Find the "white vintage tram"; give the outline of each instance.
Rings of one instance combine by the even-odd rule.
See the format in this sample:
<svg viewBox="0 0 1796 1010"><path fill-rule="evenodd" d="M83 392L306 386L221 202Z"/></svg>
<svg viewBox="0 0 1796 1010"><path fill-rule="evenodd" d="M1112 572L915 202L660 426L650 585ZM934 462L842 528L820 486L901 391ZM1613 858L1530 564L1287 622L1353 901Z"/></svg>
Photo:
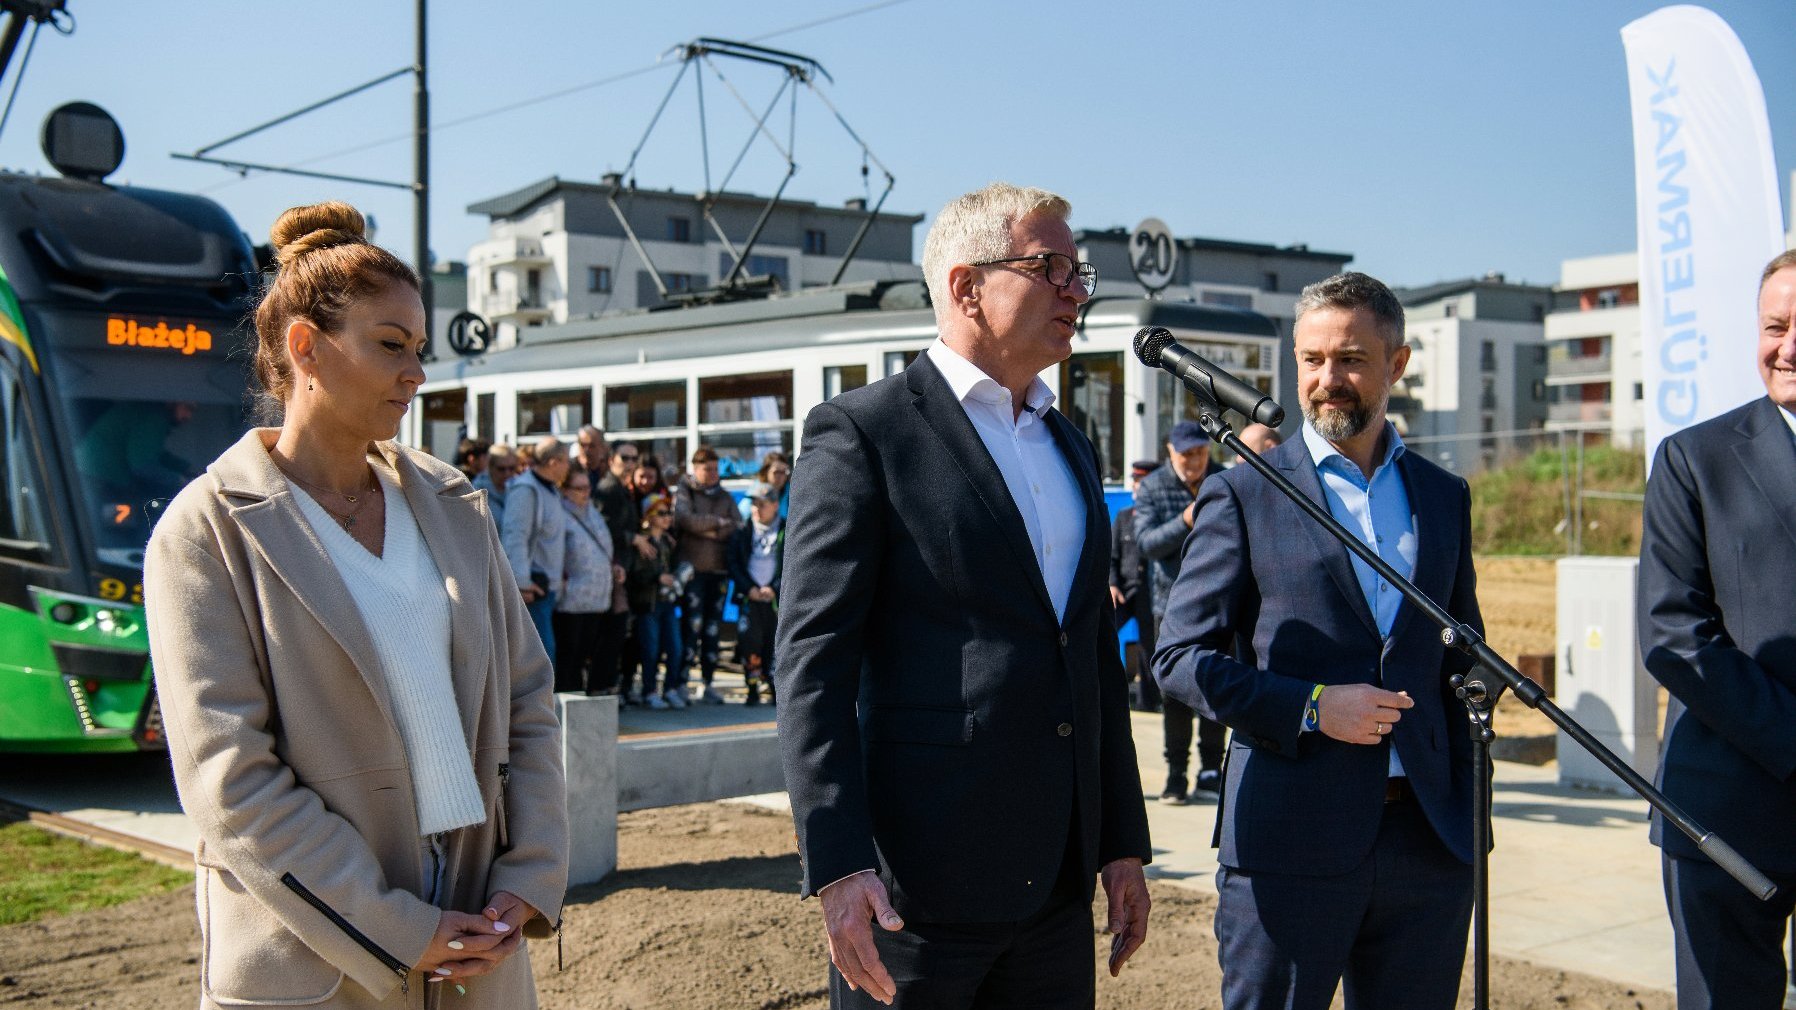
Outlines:
<svg viewBox="0 0 1796 1010"><path fill-rule="evenodd" d="M935 338L934 322L921 281L885 281L800 291L761 298L614 315L526 329L517 345L439 360L427 367L427 380L401 434L409 442L448 460L463 435L515 443L546 434L571 437L584 423L599 425L610 439L629 438L666 463L683 463L700 443L719 452L725 478L748 478L768 450L801 451L802 420L813 405L899 371ZM1071 358L1042 376L1058 397L1057 406L1093 440L1108 483L1120 483L1131 460L1163 456L1165 432L1188 408L1187 396L1168 374L1137 363L1130 352L1132 337L1143 325L1165 326L1185 345L1269 393L1278 388L1277 330L1273 321L1254 312L1184 303L1101 296L1086 304Z"/></svg>

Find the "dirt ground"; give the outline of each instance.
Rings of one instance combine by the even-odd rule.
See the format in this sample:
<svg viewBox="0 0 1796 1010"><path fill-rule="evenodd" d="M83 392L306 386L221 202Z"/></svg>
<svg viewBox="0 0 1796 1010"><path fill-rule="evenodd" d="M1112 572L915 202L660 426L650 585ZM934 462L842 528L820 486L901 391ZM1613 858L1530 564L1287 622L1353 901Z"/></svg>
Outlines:
<svg viewBox="0 0 1796 1010"><path fill-rule="evenodd" d="M734 1008L753 1010L815 1010L826 1006L825 954L817 903L796 899L799 870L788 816L737 805L709 804L623 814L620 825L620 870L608 882L571 893L564 926L564 969L557 972L554 941L535 943L531 951L545 1010L620 1010ZM191 888L113 908L0 929L0 1006L27 1008L105 1007L109 1010L187 1010L197 1003L197 942ZM1199 1010L1218 1007L1219 976L1211 927L1213 897L1154 881L1150 938L1118 980L1100 977L1098 1006L1112 1010ZM1505 1010L1671 1010L1672 997L1500 958L1493 965L1493 1006ZM1094 930L1093 964L1100 964L1109 940Z"/></svg>
<svg viewBox="0 0 1796 1010"><path fill-rule="evenodd" d="M824 945L817 903L796 899L799 869L789 817L744 806L712 804L624 814L620 821L620 869L609 881L571 893L563 934L565 967L557 972L555 942L536 943L531 951L545 1010L627 1010L706 1008L810 1010L827 1006ZM186 1010L197 1003L197 939L191 888L121 906L0 929L0 1006L26 1008L105 1007L109 1010ZM1211 926L1214 898L1156 880L1150 939L1117 981L1100 977L1098 1006L1113 1010L1196 1010L1218 1007L1219 975ZM1481 559L1481 598L1491 644L1507 658L1553 650L1553 564L1543 559ZM1499 958L1492 964L1493 1006L1505 1010L1671 1010L1672 996ZM1499 709L1500 734L1550 734L1550 722L1515 702ZM1093 930L1094 964L1101 964L1109 940ZM1469 979L1459 1005L1470 1006Z"/></svg>

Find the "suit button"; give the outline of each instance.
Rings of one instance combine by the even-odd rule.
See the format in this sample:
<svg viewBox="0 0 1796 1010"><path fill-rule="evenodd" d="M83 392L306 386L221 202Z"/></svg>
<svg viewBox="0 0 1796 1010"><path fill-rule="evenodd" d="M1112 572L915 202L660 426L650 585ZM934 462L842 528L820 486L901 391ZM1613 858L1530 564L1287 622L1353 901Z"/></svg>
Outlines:
<svg viewBox="0 0 1796 1010"><path fill-rule="evenodd" d="M1061 737L1067 737L1072 734L1073 728L1071 724L1063 722L1059 724L1056 730L1057 734Z"/></svg>
<svg viewBox="0 0 1796 1010"><path fill-rule="evenodd" d="M1069 641L1067 633L1063 631L1059 635L1058 640L1060 647L1066 647Z"/></svg>

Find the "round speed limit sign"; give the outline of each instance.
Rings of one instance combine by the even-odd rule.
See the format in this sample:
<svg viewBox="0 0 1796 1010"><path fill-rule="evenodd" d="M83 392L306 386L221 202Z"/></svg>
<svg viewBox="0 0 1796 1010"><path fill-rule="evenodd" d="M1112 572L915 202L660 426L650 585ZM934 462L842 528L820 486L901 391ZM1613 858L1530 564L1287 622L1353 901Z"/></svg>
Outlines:
<svg viewBox="0 0 1796 1010"><path fill-rule="evenodd" d="M1151 294L1168 286L1174 276L1177 259L1177 247L1169 228L1157 218L1146 218L1133 229L1129 245L1130 264L1135 277Z"/></svg>

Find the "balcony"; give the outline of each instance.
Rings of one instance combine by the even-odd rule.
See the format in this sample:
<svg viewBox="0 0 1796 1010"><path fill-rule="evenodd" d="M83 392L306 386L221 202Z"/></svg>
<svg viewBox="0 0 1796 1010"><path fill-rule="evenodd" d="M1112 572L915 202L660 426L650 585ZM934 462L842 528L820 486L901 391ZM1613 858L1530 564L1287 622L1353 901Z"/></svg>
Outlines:
<svg viewBox="0 0 1796 1010"><path fill-rule="evenodd" d="M1565 348L1561 345L1553 347L1548 356L1548 379L1559 379L1580 376L1591 376L1608 374L1612 369L1612 354L1607 351L1594 355L1575 356L1564 352Z"/></svg>
<svg viewBox="0 0 1796 1010"><path fill-rule="evenodd" d="M551 259L545 252L539 239L516 238L495 240L485 245L482 258L485 264L495 268L505 266L538 266L551 264Z"/></svg>
<svg viewBox="0 0 1796 1010"><path fill-rule="evenodd" d="M491 323L506 322L523 325L533 322L545 322L551 319L552 311L541 299L518 298L502 295L489 295L484 301L485 314Z"/></svg>
<svg viewBox="0 0 1796 1010"><path fill-rule="evenodd" d="M1609 423L1612 418L1612 404L1605 402L1574 402L1549 404L1547 420L1551 423L1569 424L1588 423Z"/></svg>

